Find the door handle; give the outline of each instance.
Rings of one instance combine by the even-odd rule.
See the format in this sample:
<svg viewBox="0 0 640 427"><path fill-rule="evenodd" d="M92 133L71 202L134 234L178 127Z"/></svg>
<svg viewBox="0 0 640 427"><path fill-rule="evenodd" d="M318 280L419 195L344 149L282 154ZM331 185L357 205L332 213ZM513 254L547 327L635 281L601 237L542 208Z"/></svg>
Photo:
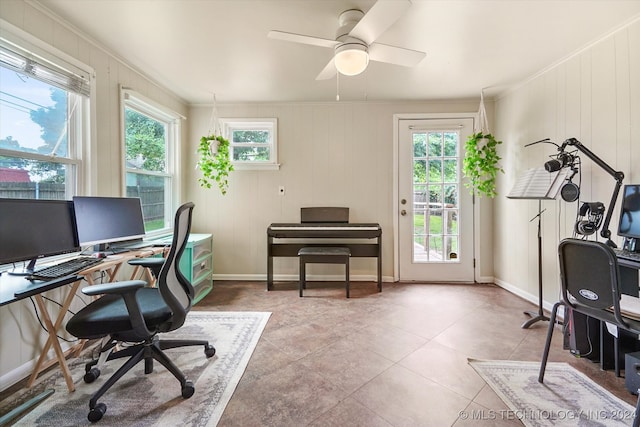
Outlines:
<svg viewBox="0 0 640 427"><path fill-rule="evenodd" d="M405 216L407 214L406 210L402 209L404 210L401 210L400 214L403 216Z"/></svg>

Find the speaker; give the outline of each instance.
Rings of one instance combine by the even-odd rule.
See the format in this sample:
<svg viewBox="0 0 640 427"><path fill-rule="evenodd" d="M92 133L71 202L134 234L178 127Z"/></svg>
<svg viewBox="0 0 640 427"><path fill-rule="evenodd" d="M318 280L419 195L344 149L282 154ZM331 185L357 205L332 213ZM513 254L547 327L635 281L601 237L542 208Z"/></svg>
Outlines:
<svg viewBox="0 0 640 427"><path fill-rule="evenodd" d="M573 202L578 200L580 194L580 190L579 186L574 183L568 180L562 187L560 191L561 197L564 201L569 202Z"/></svg>
<svg viewBox="0 0 640 427"><path fill-rule="evenodd" d="M587 236L595 233L599 228L601 224L605 210L603 203L599 202L584 202L580 208L578 218L575 224L575 232L578 234Z"/></svg>
<svg viewBox="0 0 640 427"><path fill-rule="evenodd" d="M640 352L636 352L632 353L625 353L625 386L627 390L633 394L637 395L640 388Z"/></svg>

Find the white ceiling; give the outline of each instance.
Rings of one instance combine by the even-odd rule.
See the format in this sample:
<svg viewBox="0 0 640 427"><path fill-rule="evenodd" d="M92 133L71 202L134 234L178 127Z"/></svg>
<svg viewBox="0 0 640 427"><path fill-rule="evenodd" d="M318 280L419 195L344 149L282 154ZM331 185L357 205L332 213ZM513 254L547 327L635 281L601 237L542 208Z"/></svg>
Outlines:
<svg viewBox="0 0 640 427"><path fill-rule="evenodd" d="M192 104L211 103L215 92L218 102L332 101L336 99L337 79L315 81L316 76L333 56L331 49L267 39L267 32L273 29L334 39L340 12L352 8L359 8L365 12L374 4L372 0L39 0L40 3L104 47ZM413 0L412 5L398 21L376 40L381 43L424 51L428 54L417 67L411 68L372 62L363 74L353 77L339 77L340 100L420 100L476 98L484 87L487 96L494 95L550 66L640 16L640 0Z"/></svg>

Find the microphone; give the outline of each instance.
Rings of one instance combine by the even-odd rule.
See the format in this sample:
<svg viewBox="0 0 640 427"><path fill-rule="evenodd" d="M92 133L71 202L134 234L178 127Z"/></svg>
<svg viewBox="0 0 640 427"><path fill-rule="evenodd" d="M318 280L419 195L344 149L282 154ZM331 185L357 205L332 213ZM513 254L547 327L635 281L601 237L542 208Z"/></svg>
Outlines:
<svg viewBox="0 0 640 427"><path fill-rule="evenodd" d="M558 171L566 166L573 166L575 159L573 155L569 153L564 152L560 152L557 156L557 158L547 161L544 165L546 172L553 172Z"/></svg>

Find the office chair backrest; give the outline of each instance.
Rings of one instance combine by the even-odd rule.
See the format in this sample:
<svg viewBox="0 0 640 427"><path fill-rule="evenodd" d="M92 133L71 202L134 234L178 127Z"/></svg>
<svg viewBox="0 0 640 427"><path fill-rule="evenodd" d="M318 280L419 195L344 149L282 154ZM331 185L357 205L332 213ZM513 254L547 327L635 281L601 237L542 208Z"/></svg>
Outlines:
<svg viewBox="0 0 640 427"><path fill-rule="evenodd" d="M171 320L162 330L167 331L175 329L179 327L183 324L187 314L191 308L191 304L194 293L193 287L186 277L180 272L179 267L180 260L184 252L190 231L192 215L194 204L189 202L179 207L175 215L174 230L172 244L169 252L162 267L157 281L157 285L164 300L171 309L173 313Z"/></svg>
<svg viewBox="0 0 640 427"><path fill-rule="evenodd" d="M576 239L564 239L559 246L560 269L563 297L565 301L572 302L566 294L570 294L575 300L575 304L594 309L601 309L614 308L615 317L619 319L620 313L619 303L620 299L619 282L619 271L617 259L611 248L601 242Z"/></svg>

